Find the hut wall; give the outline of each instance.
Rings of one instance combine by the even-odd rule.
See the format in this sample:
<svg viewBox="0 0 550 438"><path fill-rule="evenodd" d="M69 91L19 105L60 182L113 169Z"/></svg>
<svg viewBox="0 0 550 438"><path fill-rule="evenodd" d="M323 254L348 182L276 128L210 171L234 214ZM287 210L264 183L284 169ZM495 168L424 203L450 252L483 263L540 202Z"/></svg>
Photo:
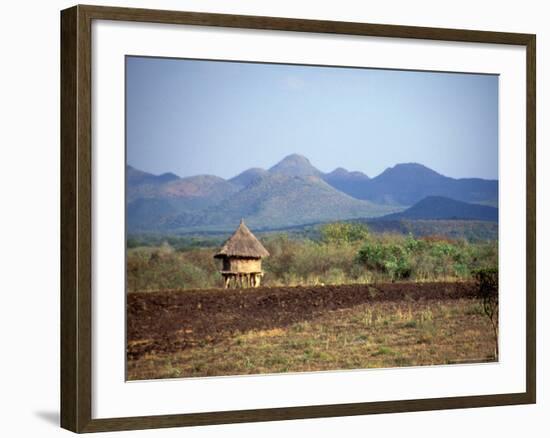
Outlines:
<svg viewBox="0 0 550 438"><path fill-rule="evenodd" d="M223 270L226 271L245 273L254 273L261 272L261 259L252 259L230 258L226 258L223 262Z"/></svg>

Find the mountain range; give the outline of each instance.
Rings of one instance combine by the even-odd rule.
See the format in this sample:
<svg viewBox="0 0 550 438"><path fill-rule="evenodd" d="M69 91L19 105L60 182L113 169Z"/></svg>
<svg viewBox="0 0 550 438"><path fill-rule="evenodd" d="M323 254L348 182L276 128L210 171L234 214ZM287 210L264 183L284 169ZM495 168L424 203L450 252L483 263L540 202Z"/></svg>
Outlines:
<svg viewBox="0 0 550 438"><path fill-rule="evenodd" d="M212 175L200 175L181 178L172 173L155 175L127 166L126 172L127 190L127 225L129 231L223 230L232 228L243 217L252 228L266 229L320 222L360 218L370 218L396 214L417 214L406 209L429 197L430 211L434 210L434 203L450 208L447 200L463 203L454 205L455 210L479 213L475 204L497 205L498 195L498 181L474 178L468 179L458 179L447 177L417 163L397 164L372 179L361 172L338 168L329 173L324 173L314 167L306 157L293 153L268 169L250 168L230 179L225 179Z"/></svg>

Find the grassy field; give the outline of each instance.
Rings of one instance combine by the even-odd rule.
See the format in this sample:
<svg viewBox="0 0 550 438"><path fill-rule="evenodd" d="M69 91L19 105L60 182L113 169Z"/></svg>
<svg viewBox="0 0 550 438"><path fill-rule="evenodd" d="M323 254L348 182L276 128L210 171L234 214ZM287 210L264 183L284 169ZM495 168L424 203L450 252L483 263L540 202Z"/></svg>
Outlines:
<svg viewBox="0 0 550 438"><path fill-rule="evenodd" d="M129 329L128 380L149 379L355 369L482 362L495 361L495 346L491 324L478 301L451 284L441 285L448 288L443 295L436 284L411 289L411 284L378 286L379 296L372 296L372 290L364 292L360 290L350 298L350 286L339 295L338 287L316 303L313 295L305 295L299 288L295 288L314 310L307 312L293 308L295 303L287 289L284 296L268 295L251 297L245 292L229 297L221 307L215 305L216 299L203 294L189 302L189 308L196 309L194 313L185 311L187 291L157 297L153 300L141 299L133 303L138 318L138 310L146 311L148 322L159 312L172 325L150 321L150 328ZM157 334L157 341L153 342L150 335ZM140 348L148 343L152 346L148 349ZM399 294L393 294L397 286Z"/></svg>

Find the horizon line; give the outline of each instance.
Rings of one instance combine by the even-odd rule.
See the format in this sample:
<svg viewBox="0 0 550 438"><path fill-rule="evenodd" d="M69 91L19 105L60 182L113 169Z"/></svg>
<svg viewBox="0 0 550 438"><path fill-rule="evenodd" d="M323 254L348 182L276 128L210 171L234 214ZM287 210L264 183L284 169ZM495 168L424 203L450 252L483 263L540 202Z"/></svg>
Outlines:
<svg viewBox="0 0 550 438"><path fill-rule="evenodd" d="M127 162L126 163L126 167L131 167L136 170L150 174L154 176L160 176L168 174L172 174L181 179L203 176L213 176L228 181L251 169L260 169L268 172L278 164L292 156L297 156L303 158L305 158L312 167L323 175L328 175L339 169L342 169L349 173L361 173L370 179L374 179L381 175L388 170L400 165L419 165L440 175L449 178L457 180L466 179L478 179L488 181L499 181L499 178L467 177L459 177L459 178L448 176L428 166L419 162L404 162L396 163L391 166L388 166L378 174L375 176L371 176L360 170L351 170L341 166L337 166L331 171L325 173L312 164L308 157L304 155L296 153L292 153L287 155L273 165L269 168L265 168L257 166L248 167L230 178L225 178L218 175L207 173L201 173L183 176L170 170L159 173L155 173L135 166Z"/></svg>

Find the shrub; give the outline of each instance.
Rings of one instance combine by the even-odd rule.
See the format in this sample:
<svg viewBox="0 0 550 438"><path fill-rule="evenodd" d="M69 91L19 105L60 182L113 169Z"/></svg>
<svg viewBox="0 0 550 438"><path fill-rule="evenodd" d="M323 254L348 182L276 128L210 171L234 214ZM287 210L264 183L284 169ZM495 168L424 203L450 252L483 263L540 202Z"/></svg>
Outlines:
<svg viewBox="0 0 550 438"><path fill-rule="evenodd" d="M405 246L394 244L373 243L368 242L359 250L357 258L362 263L368 268L381 271L389 274L392 279L402 279L409 278L412 273L409 252Z"/></svg>
<svg viewBox="0 0 550 438"><path fill-rule="evenodd" d="M127 286L130 291L142 291L164 289L206 288L218 286L222 283L210 250L195 249L184 253L175 252L168 244L155 249L149 248L140 248L132 250L128 253L127 266Z"/></svg>
<svg viewBox="0 0 550 438"><path fill-rule="evenodd" d="M368 238L369 234L366 224L337 222L324 225L320 228L321 240L326 243L345 244L364 241Z"/></svg>
<svg viewBox="0 0 550 438"><path fill-rule="evenodd" d="M358 250L356 261L371 271L387 277L392 280L405 279L425 280L454 279L458 278L463 279L472 278L474 270L480 267L498 263L498 247L497 242L488 242L476 244L466 242L462 240L457 240L434 238L424 238L416 239L410 233L407 237L387 235L372 237Z"/></svg>

